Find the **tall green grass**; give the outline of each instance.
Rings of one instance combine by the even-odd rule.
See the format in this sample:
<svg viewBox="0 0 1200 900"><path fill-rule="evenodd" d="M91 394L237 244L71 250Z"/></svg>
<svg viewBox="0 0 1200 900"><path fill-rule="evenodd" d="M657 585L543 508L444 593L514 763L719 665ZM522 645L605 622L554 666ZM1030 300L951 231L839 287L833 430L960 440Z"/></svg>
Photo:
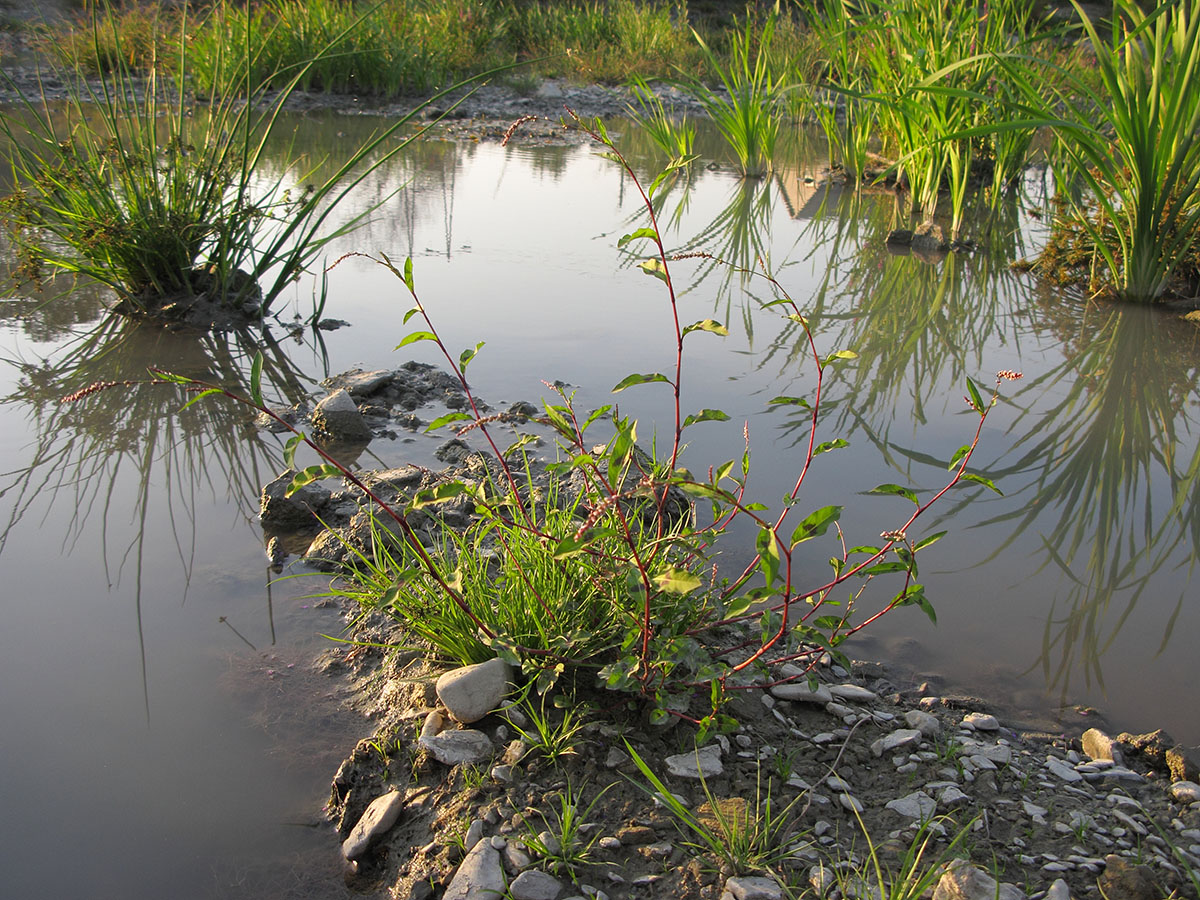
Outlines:
<svg viewBox="0 0 1200 900"><path fill-rule="evenodd" d="M759 32L749 19L730 41L730 60L727 66L698 32L693 33L710 70L724 91L717 91L698 78L690 78L686 84L726 140L743 177L762 177L771 170L782 123L782 101L786 76L773 71L770 61L770 50L776 19L772 17L767 19Z"/></svg>
<svg viewBox="0 0 1200 900"><path fill-rule="evenodd" d="M1063 192L1071 210L1060 226L1085 233L1103 278L1093 278L1093 289L1109 287L1123 299L1145 302L1160 299L1195 246L1200 228L1200 91L1195 90L1200 71L1200 4L1194 0L1164 2L1147 13L1130 0L1115 0L1111 34L1106 38L1073 0L1095 60L1095 73L1081 73L1027 59L1005 61L1016 79L1031 123L1052 128L1056 136L1059 182L1083 184L1083 193Z"/></svg>
<svg viewBox="0 0 1200 900"><path fill-rule="evenodd" d="M160 66L157 53L151 58L148 77L140 79L126 62L125 46L114 17L92 19L93 63L114 47L113 70L102 80L87 80L82 65L60 74L71 87L69 99L59 108L27 95L15 110L0 111L0 133L8 140L4 155L14 174L15 190L4 202L3 213L28 275L46 270L78 273L112 288L123 312L158 315L169 309L194 307L201 297L236 315L265 313L289 285L320 258L328 244L356 227L371 210L334 227L325 227L334 206L366 176L403 149L410 139L391 141L412 115L390 124L315 177L316 164L293 152L283 165L267 166L265 153L284 103L322 56L318 51L305 66L263 77L258 66L270 38L259 43L246 31L239 46L220 50L213 60L208 103L198 110L190 97L188 59L193 21L185 16L158 26L170 30L171 44L157 37L154 43L173 50ZM197 22L195 31L227 28L228 21L222 8ZM274 83L280 90L269 98L265 90Z"/></svg>

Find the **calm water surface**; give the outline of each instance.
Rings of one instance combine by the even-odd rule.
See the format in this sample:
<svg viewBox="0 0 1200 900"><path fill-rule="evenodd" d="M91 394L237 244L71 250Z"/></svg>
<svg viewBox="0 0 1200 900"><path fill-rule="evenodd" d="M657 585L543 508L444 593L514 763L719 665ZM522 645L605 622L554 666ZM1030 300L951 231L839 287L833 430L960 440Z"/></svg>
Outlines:
<svg viewBox="0 0 1200 900"><path fill-rule="evenodd" d="M242 411L214 404L186 409L169 389L142 387L60 407L55 398L99 378L134 378L150 363L244 386L251 354L263 348L274 399L291 403L347 367L394 367L413 356L394 352L409 303L393 276L367 259L348 258L331 272L326 313L351 327L291 338L277 322L271 340L175 336L101 320L101 298L83 291L44 307L25 297L3 305L0 444L4 629L0 629L0 792L5 808L0 866L12 896L159 897L338 896L335 841L317 816L335 766L365 729L336 715L336 682L311 673L310 660L340 623L303 596L313 583L268 581L254 498L280 466L281 442L254 430ZM1185 743L1200 743L1195 651L1200 615L1190 580L1200 541L1196 329L1156 311L1091 307L1041 289L1006 264L1037 249L1038 223L1011 207L976 238L991 251L931 261L889 253L883 243L895 212L890 197L855 199L808 182L799 161L769 181L749 182L701 167L667 191L660 213L673 248L708 250L746 266L763 255L815 324L822 352L851 348L860 356L830 380L820 439L845 438L851 447L820 458L801 505L844 504L847 540L865 544L903 521L906 501L860 495L879 482L902 482L925 494L945 484L946 461L975 428L961 397L966 376L988 385L998 369L1023 370L989 420L974 468L999 482L1003 498L974 487L956 489L921 530L951 532L920 558L938 626L910 608L888 617L852 653L894 662L899 682L930 680L992 699L1013 719L1076 728L1075 704L1101 708L1114 729L1166 728ZM630 372L669 371L673 334L664 295L615 243L642 222L631 183L590 149L427 143L364 187L363 202L384 199L372 225L341 248L413 257L418 291L452 349L488 342L470 370L476 391L492 404L545 396L542 380L569 382L585 408L610 402L609 388ZM770 294L701 261L678 263L685 317L727 322L730 337L691 336L683 404L724 409L733 420L694 428L684 462L696 471L740 454L745 422L754 448L751 494L774 506L794 480L806 424L769 399L812 392L814 377L795 326L761 304ZM334 153L365 123L340 117L307 117L296 126L314 154ZM362 465L427 460L438 438L373 442ZM649 386L620 394L621 409L646 423L670 421L666 392ZM282 320L311 311L313 283L299 284ZM804 564L817 583L833 547L812 545ZM744 561L748 535L725 550L729 565ZM630 140L630 152L649 173L654 161Z"/></svg>

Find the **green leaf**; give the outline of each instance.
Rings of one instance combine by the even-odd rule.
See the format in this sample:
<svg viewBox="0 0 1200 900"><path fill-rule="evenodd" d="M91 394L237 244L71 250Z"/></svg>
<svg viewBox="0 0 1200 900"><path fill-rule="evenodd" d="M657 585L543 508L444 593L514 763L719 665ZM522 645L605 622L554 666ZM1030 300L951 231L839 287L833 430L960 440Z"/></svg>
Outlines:
<svg viewBox="0 0 1200 900"><path fill-rule="evenodd" d="M654 276L665 282L668 282L667 270L660 258L649 258L640 263L639 267L645 274Z"/></svg>
<svg viewBox="0 0 1200 900"><path fill-rule="evenodd" d="M908 568L904 563L892 561L882 562L867 568L858 573L861 576L865 576L887 574L898 572L907 572Z"/></svg>
<svg viewBox="0 0 1200 900"><path fill-rule="evenodd" d="M811 405L807 399L799 397L778 396L769 401L767 405L792 405L799 406L805 409L811 409Z"/></svg>
<svg viewBox="0 0 1200 900"><path fill-rule="evenodd" d="M409 506L409 510L416 510L446 502L468 491L467 485L460 481L451 481L418 491Z"/></svg>
<svg viewBox="0 0 1200 900"><path fill-rule="evenodd" d="M261 380L264 361L263 355L260 351L256 353L252 363L250 382L250 393L252 402L259 407L263 407L264 405L261 387Z"/></svg>
<svg viewBox="0 0 1200 900"><path fill-rule="evenodd" d="M419 331L408 334L393 350L398 350L410 344L422 341L436 341L437 339L433 333L428 331Z"/></svg>
<svg viewBox="0 0 1200 900"><path fill-rule="evenodd" d="M763 572L767 586L773 585L777 578L780 562L778 541L774 532L770 527L763 527L759 532L756 538L756 549L760 568Z"/></svg>
<svg viewBox="0 0 1200 900"><path fill-rule="evenodd" d="M754 598L747 596L742 596L734 599L727 604L724 611L724 617L729 618L733 618L741 615L748 611L755 601Z"/></svg>
<svg viewBox="0 0 1200 900"><path fill-rule="evenodd" d="M344 474L342 469L335 465L329 464L320 464L308 467L296 474L285 492L285 496L290 496L303 487L316 481L330 477L337 477Z"/></svg>
<svg viewBox="0 0 1200 900"><path fill-rule="evenodd" d="M514 453L530 443L534 442L538 439L536 435L528 434L522 434L517 441L512 444L504 450L501 455L506 459Z"/></svg>
<svg viewBox="0 0 1200 900"><path fill-rule="evenodd" d="M181 412L204 398L216 394L224 394L222 390L215 388L209 388L198 393L186 402L180 409Z"/></svg>
<svg viewBox="0 0 1200 900"><path fill-rule="evenodd" d="M832 505L821 508L808 515L803 521L798 524L791 537L791 546L794 547L798 544L817 536L825 534L830 526L838 520L843 510L843 506Z"/></svg>
<svg viewBox="0 0 1200 900"><path fill-rule="evenodd" d="M459 364L461 370L465 372L468 365L473 359L481 348L486 344L483 340L477 343L474 349L465 349L460 356Z"/></svg>
<svg viewBox="0 0 1200 900"><path fill-rule="evenodd" d="M726 421L730 418L724 411L708 409L701 409L699 413L687 416L683 423L683 428L700 422L709 421Z"/></svg>
<svg viewBox="0 0 1200 900"><path fill-rule="evenodd" d="M594 422L606 414L612 409L612 405L604 405L590 413L581 427L581 432L586 432L587 428Z"/></svg>
<svg viewBox="0 0 1200 900"><path fill-rule="evenodd" d="M702 331L715 334L721 336L728 336L728 329L716 320L710 318L696 322L685 327L682 332L682 336L686 336L693 331Z"/></svg>
<svg viewBox="0 0 1200 900"><path fill-rule="evenodd" d="M834 440L821 443L814 450L813 455L815 456L832 450L839 449L849 446L849 443L843 439L839 438Z"/></svg>
<svg viewBox="0 0 1200 900"><path fill-rule="evenodd" d="M886 483L888 484L882 484L866 492L868 494L894 495L904 497L919 506L919 501L915 493L910 489L894 484Z"/></svg>
<svg viewBox="0 0 1200 900"><path fill-rule="evenodd" d="M403 317L402 323L405 324L414 316L421 313L422 309L418 306L414 306L406 311Z"/></svg>
<svg viewBox="0 0 1200 900"><path fill-rule="evenodd" d="M291 437L286 443L284 449L284 464L287 469L293 469L295 465L294 461L296 452L299 446L303 441L303 436L298 434Z"/></svg>
<svg viewBox="0 0 1200 900"><path fill-rule="evenodd" d="M793 313L785 317L789 320L805 326L808 324L808 320L804 315Z"/></svg>
<svg viewBox="0 0 1200 900"><path fill-rule="evenodd" d="M838 616L828 615L819 617L813 621L813 625L817 628L828 630L833 630L842 626L842 618Z"/></svg>
<svg viewBox="0 0 1200 900"><path fill-rule="evenodd" d="M855 352L848 350L840 350L832 353L825 358L823 365L829 365L835 362L845 360L853 360L859 358Z"/></svg>
<svg viewBox="0 0 1200 900"><path fill-rule="evenodd" d="M971 446L967 444L963 444L953 455L947 467L948 470L952 470L958 466L964 457L966 457L971 451Z"/></svg>
<svg viewBox="0 0 1200 900"><path fill-rule="evenodd" d="M653 579L655 586L660 590L668 593L684 595L702 586L702 581L698 576L688 570L668 567L662 571L656 574Z"/></svg>
<svg viewBox="0 0 1200 900"><path fill-rule="evenodd" d="M617 393L631 386L641 384L657 382L671 383L667 377L660 373L649 373L643 374L635 373L627 376L610 391L613 393Z"/></svg>
<svg viewBox="0 0 1200 900"><path fill-rule="evenodd" d="M412 292L415 290L415 284L413 272L413 266L412 257L407 257L403 267L403 281L409 291Z"/></svg>
<svg viewBox="0 0 1200 900"><path fill-rule="evenodd" d="M982 476L970 473L965 473L961 475L961 480L973 482L980 484L995 492L999 495L1004 496L1001 490L994 484L992 480Z"/></svg>
<svg viewBox="0 0 1200 900"><path fill-rule="evenodd" d="M969 398L968 398L972 406L977 412L981 414L986 410L979 390L973 381L968 377L966 381Z"/></svg>
<svg viewBox="0 0 1200 900"><path fill-rule="evenodd" d="M441 416L432 421L425 429L426 433L434 431L451 422L460 421L474 421L473 417L467 413L459 412L452 412Z"/></svg>
<svg viewBox="0 0 1200 900"><path fill-rule="evenodd" d="M725 492L717 488L701 483L689 482L687 483L677 483L679 489L692 496L724 500L728 499Z"/></svg>
<svg viewBox="0 0 1200 900"><path fill-rule="evenodd" d="M624 235L618 240L617 248L623 248L632 241L638 239L646 239L657 240L658 236L656 232L651 228L647 227L643 227Z"/></svg>
<svg viewBox="0 0 1200 900"><path fill-rule="evenodd" d="M947 531L941 531L922 539L914 545L914 552L919 551L931 545L939 540L947 534Z"/></svg>

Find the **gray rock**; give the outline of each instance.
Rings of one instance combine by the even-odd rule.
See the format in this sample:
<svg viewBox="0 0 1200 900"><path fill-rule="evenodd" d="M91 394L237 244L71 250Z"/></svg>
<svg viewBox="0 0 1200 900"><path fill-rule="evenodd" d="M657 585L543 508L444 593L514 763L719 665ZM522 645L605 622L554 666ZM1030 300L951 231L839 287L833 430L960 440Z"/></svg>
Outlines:
<svg viewBox="0 0 1200 900"><path fill-rule="evenodd" d="M1070 889L1065 879L1059 878L1052 883L1046 893L1044 900L1071 900Z"/></svg>
<svg viewBox="0 0 1200 900"><path fill-rule="evenodd" d="M345 372L330 381L330 386L336 385L342 387L353 397L366 397L376 392L388 384L394 377L394 373L389 370L378 370L367 372L358 369Z"/></svg>
<svg viewBox="0 0 1200 900"><path fill-rule="evenodd" d="M1200 802L1200 784L1188 781L1177 781L1170 786L1169 791L1172 798L1180 802L1190 804Z"/></svg>
<svg viewBox="0 0 1200 900"><path fill-rule="evenodd" d="M781 886L772 878L761 876L747 876L743 875L729 877L725 884L725 891L731 895L736 900L781 900L783 895Z"/></svg>
<svg viewBox="0 0 1200 900"><path fill-rule="evenodd" d="M678 777L694 779L705 779L719 775L723 772L720 747L716 745L709 745L690 753L685 753L667 757L665 760L669 773Z"/></svg>
<svg viewBox="0 0 1200 900"><path fill-rule="evenodd" d="M830 685L829 692L836 698L853 702L870 702L877 699L877 695L873 692L860 686L852 684Z"/></svg>
<svg viewBox="0 0 1200 900"><path fill-rule="evenodd" d="M871 750L876 757L880 757L886 752L910 746L919 743L922 736L922 731L915 729L899 729L872 743Z"/></svg>
<svg viewBox="0 0 1200 900"><path fill-rule="evenodd" d="M331 496L330 490L317 483L312 483L301 488L289 497L286 492L296 473L288 470L263 487L260 497L260 519L263 524L279 531L293 531L319 526L315 516L320 515L329 503Z"/></svg>
<svg viewBox="0 0 1200 900"><path fill-rule="evenodd" d="M932 818L937 806L936 801L922 791L918 791L890 801L884 807L908 818L924 821Z"/></svg>
<svg viewBox="0 0 1200 900"><path fill-rule="evenodd" d="M489 738L481 731L470 729L444 731L432 737L421 737L417 743L441 763L451 766L462 764L470 765L484 761L492 756L493 746Z"/></svg>
<svg viewBox="0 0 1200 900"><path fill-rule="evenodd" d="M783 700L823 705L832 701L833 697L829 689L823 685L818 684L816 690L810 690L806 681L793 683L776 685L769 689L771 694L778 699Z"/></svg>
<svg viewBox="0 0 1200 900"><path fill-rule="evenodd" d="M480 819L473 819L468 828L464 840L464 846L467 851L471 850L484 836L484 822Z"/></svg>
<svg viewBox="0 0 1200 900"><path fill-rule="evenodd" d="M962 725L976 731L994 731L999 730L1000 724L996 717L992 715L983 713L973 712L964 716L962 720Z"/></svg>
<svg viewBox="0 0 1200 900"><path fill-rule="evenodd" d="M342 845L343 856L348 860L358 860L367 850L373 840L387 831L396 823L405 803L405 797L403 793L394 790L372 801Z"/></svg>
<svg viewBox="0 0 1200 900"><path fill-rule="evenodd" d="M954 808L965 804L970 801L970 797L955 785L951 785L942 789L937 798L937 802L942 806L948 808Z"/></svg>
<svg viewBox="0 0 1200 900"><path fill-rule="evenodd" d="M439 699L455 719L465 724L477 721L496 709L510 689L511 669L508 663L498 658L494 658L483 663L462 667L443 674L436 682L436 690Z"/></svg>
<svg viewBox="0 0 1200 900"><path fill-rule="evenodd" d="M919 730L925 737L937 737L941 731L941 722L935 715L919 710L909 710L904 715L905 721L910 727Z"/></svg>
<svg viewBox="0 0 1200 900"><path fill-rule="evenodd" d="M909 243L915 254L940 254L949 250L949 245L946 240L941 227L931 221L926 221L914 229Z"/></svg>
<svg viewBox="0 0 1200 900"><path fill-rule="evenodd" d="M532 869L523 872L510 884L509 890L514 900L554 900L562 890L562 885L560 881L547 873Z"/></svg>
<svg viewBox="0 0 1200 900"><path fill-rule="evenodd" d="M831 867L821 862L809 869L807 877L808 882L818 897L824 897L837 883L837 878Z"/></svg>
<svg viewBox="0 0 1200 900"><path fill-rule="evenodd" d="M861 801L851 795L846 793L838 794L839 803L848 811L862 813L865 808Z"/></svg>
<svg viewBox="0 0 1200 900"><path fill-rule="evenodd" d="M352 443L362 443L369 442L372 436L370 429L348 392L343 388L319 401L312 415L312 421L315 428L329 437L341 442Z"/></svg>
<svg viewBox="0 0 1200 900"><path fill-rule="evenodd" d="M964 862L959 862L952 865L939 880L933 894L933 900L1025 900L1025 894L1018 888L1008 883L999 883L982 869Z"/></svg>
<svg viewBox="0 0 1200 900"><path fill-rule="evenodd" d="M504 895L506 889L505 880L499 852L487 841L480 841L467 855L459 867L444 894L442 900L498 900Z"/></svg>
<svg viewBox="0 0 1200 900"><path fill-rule="evenodd" d="M1070 783L1084 780L1083 776L1077 772L1074 768L1065 762L1055 757L1047 755L1045 766L1050 772L1062 780Z"/></svg>
<svg viewBox="0 0 1200 900"><path fill-rule="evenodd" d="M1107 760L1123 766L1124 762L1120 751L1112 737L1097 728L1091 728L1083 733L1081 740L1084 753L1092 760Z"/></svg>

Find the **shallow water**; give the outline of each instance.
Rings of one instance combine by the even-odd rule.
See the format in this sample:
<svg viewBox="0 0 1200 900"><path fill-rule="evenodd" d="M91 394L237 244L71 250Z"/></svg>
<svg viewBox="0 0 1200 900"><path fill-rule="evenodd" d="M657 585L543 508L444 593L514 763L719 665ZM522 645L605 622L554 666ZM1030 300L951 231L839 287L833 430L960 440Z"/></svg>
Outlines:
<svg viewBox="0 0 1200 900"><path fill-rule="evenodd" d="M253 346L239 340L178 337L123 324L96 333L100 300L84 292L39 310L28 301L6 303L0 338L6 365L0 408L5 626L0 632L0 773L6 810L0 864L13 896L268 896L264 885L338 896L335 839L328 828L312 828L337 762L361 735L335 716L330 684L309 674L309 660L340 623L302 596L313 584L268 581L254 498L280 465L281 442L255 432L241 410L215 403L178 411L179 397L160 387L106 393L65 408L54 399L99 378L137 377L150 362L244 387ZM851 447L819 458L800 505L845 504L843 525L852 544L869 543L908 515L903 499L860 496L878 482L901 482L926 495L946 482L946 461L975 428L961 398L967 375L986 387L1000 368L1024 371L988 420L974 468L999 482L1003 498L975 486L955 489L920 532L951 532L919 558L938 626L912 608L885 617L850 653L895 662L900 683L942 678L945 689L980 693L1017 719L1075 728L1083 719L1056 711L1080 703L1102 708L1114 729L1167 728L1180 741L1200 743L1200 690L1193 672L1200 613L1189 586L1200 538L1196 376L1199 331L1158 311L1086 307L1008 271L1007 262L1036 248L1038 224L1013 207L979 241L991 251L930 262L889 253L883 243L895 213L889 196L854 199L805 181L812 160L757 183L700 167L667 192L661 213L669 245L711 251L750 267L761 253L814 323L822 353L849 347L860 355L828 381L821 440L846 437ZM477 392L493 405L548 395L542 380L571 383L583 408L611 402L608 389L631 371L664 371L671 365L672 327L659 281L644 276L616 239L643 224L632 183L590 149L426 142L367 184L361 196L384 201L372 224L341 249L413 257L418 291L451 349L488 342L469 370ZM685 367L684 411L714 406L733 419L694 428L683 462L698 471L740 454L745 422L754 448L750 493L773 506L792 483L805 426L769 399L812 392L814 375L794 325L761 304L769 292L696 260L676 265L686 320L714 317L729 325L729 338L693 334ZM276 400L295 400L330 372L437 360L420 344L395 353L409 302L395 278L368 259L348 258L330 272L326 314L351 326L294 340L275 325L265 380ZM372 122L330 115L297 120L303 147L324 156ZM643 436L670 420L667 392L652 384L619 394L622 412L641 417ZM361 464L428 460L437 438L375 440ZM302 282L280 319L309 314L315 287ZM805 562L817 582L834 547L812 542ZM750 536L735 534L727 564L743 562ZM625 141L642 172L654 166L648 152Z"/></svg>

